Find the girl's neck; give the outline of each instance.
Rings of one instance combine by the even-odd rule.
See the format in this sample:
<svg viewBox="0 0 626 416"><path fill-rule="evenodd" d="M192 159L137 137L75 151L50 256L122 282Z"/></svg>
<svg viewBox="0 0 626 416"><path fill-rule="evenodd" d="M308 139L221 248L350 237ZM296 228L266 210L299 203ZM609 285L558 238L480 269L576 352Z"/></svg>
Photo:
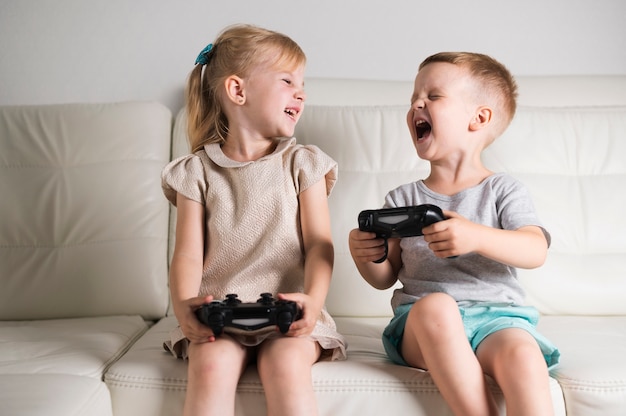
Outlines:
<svg viewBox="0 0 626 416"><path fill-rule="evenodd" d="M259 159L272 153L276 148L278 141L274 139L270 140L267 139L253 142L229 138L221 147L223 153L230 159L241 162L254 161Z"/></svg>

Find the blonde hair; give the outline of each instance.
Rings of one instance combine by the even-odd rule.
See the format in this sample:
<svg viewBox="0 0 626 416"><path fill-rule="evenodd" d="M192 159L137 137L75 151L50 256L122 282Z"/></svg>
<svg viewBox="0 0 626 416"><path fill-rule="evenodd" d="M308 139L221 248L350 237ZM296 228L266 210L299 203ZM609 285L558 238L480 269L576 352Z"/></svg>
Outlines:
<svg viewBox="0 0 626 416"><path fill-rule="evenodd" d="M504 117L496 117L495 130L495 137L499 136L508 126L515 114L517 105L517 85L513 76L505 66L491 57L483 54L467 52L442 52L430 56L423 61L419 67L420 70L427 65L431 63L440 62L449 63L467 68L471 76L479 83L480 89L494 99L497 113L500 113Z"/></svg>
<svg viewBox="0 0 626 416"><path fill-rule="evenodd" d="M229 126L221 103L224 82L229 76L234 75L244 78L255 68L261 65L284 66L296 67L305 64L306 56L297 43L287 36L277 32L250 25L237 25L226 28L217 38L210 49L205 55L205 61L196 65L189 75L186 91L187 129L191 151L195 152L210 143L225 143Z"/></svg>

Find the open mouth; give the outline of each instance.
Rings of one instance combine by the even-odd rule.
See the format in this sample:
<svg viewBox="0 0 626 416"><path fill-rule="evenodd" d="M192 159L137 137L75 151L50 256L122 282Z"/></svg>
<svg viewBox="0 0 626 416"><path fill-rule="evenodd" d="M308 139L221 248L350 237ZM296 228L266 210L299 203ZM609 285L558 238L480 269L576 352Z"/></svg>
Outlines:
<svg viewBox="0 0 626 416"><path fill-rule="evenodd" d="M284 110L285 113L292 118L296 118L299 112L298 110L292 108L288 108Z"/></svg>
<svg viewBox="0 0 626 416"><path fill-rule="evenodd" d="M417 122L415 126L416 136L418 140L424 139L430 132L431 130L431 126L428 122L424 120L421 120Z"/></svg>

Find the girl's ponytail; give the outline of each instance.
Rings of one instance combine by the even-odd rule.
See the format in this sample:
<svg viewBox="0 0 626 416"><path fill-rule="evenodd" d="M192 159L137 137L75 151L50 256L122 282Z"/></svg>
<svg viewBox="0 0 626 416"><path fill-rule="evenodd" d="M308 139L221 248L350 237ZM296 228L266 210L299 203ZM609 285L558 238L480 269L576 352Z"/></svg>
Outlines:
<svg viewBox="0 0 626 416"><path fill-rule="evenodd" d="M206 137L207 132L203 125L203 121L207 119L206 108L207 104L203 97L203 89L202 82L204 65L196 65L190 74L188 79L186 91L187 127L188 139L192 153L196 151L203 137Z"/></svg>

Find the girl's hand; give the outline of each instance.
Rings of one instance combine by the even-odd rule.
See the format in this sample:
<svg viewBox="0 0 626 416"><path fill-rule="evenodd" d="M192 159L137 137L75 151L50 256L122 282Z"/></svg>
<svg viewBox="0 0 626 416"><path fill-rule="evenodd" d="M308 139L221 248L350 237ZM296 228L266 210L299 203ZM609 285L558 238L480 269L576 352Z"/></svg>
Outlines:
<svg viewBox="0 0 626 416"><path fill-rule="evenodd" d="M201 323L197 318L194 312L204 304L213 301L213 296L205 296L203 297L197 297L188 299L179 304L176 310L176 316L183 334L193 343L198 343L211 342L215 341L215 336L211 328Z"/></svg>
<svg viewBox="0 0 626 416"><path fill-rule="evenodd" d="M295 301L302 312L302 316L291 324L289 330L285 335L294 337L311 335L316 325L322 307L317 305L313 298L303 293L296 293L280 294L277 295L279 300Z"/></svg>

